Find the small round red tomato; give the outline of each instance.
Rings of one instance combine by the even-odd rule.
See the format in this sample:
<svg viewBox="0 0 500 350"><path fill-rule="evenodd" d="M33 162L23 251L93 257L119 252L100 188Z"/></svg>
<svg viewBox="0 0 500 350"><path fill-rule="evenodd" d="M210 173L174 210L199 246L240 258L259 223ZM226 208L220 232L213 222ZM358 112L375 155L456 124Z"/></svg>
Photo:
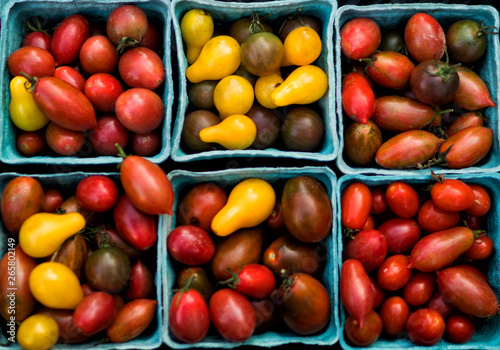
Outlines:
<svg viewBox="0 0 500 350"><path fill-rule="evenodd" d="M50 44L51 38L50 34L42 32L43 31L35 31L27 34L24 38L21 44L21 47L29 46L33 46L41 48L46 50L50 52Z"/></svg>
<svg viewBox="0 0 500 350"><path fill-rule="evenodd" d="M437 20L429 14L419 12L411 17L406 24L404 36L406 45L409 52L414 59L419 62L430 60L439 60L444 55L446 44L446 37L443 29Z"/></svg>
<svg viewBox="0 0 500 350"><path fill-rule="evenodd" d="M461 344L467 342L471 339L475 332L475 325L471 317L461 313L457 313L449 317L445 324L445 335L447 339L453 343Z"/></svg>
<svg viewBox="0 0 500 350"><path fill-rule="evenodd" d="M352 60L356 60L369 57L379 46L381 39L381 32L377 23L371 19L364 17L359 17L348 21L342 27L340 32L341 46L341 50L344 55Z"/></svg>
<svg viewBox="0 0 500 350"><path fill-rule="evenodd" d="M117 144L124 148L126 147L129 141L129 132L120 122L116 116L111 115L100 117L97 121L97 127L91 130L88 137L93 151L101 155L116 155L118 151L116 145Z"/></svg>
<svg viewBox="0 0 500 350"><path fill-rule="evenodd" d="M384 235L379 230L362 230L356 234L353 238L346 243L343 250L343 259L357 259L362 263L366 273L375 270L385 259L387 251L387 241Z"/></svg>
<svg viewBox="0 0 500 350"><path fill-rule="evenodd" d="M411 341L415 343L415 344L428 346L436 344L440 340L442 339L445 329L445 322L442 316L436 311L431 309L423 308L412 313L408 319L406 326L406 330Z"/></svg>
<svg viewBox="0 0 500 350"><path fill-rule="evenodd" d="M117 99L115 105L115 111L118 118L123 125L130 131L138 133L145 133L153 131L162 123L165 114L163 103L160 97L154 92L148 89L140 88L132 88L123 92Z"/></svg>
<svg viewBox="0 0 500 350"><path fill-rule="evenodd" d="M45 138L46 142L50 149L60 155L66 156L70 156L74 155L80 151L85 143L86 139L84 132L70 130L60 126L52 122L47 125L45 132Z"/></svg>
<svg viewBox="0 0 500 350"><path fill-rule="evenodd" d="M82 331L86 335L93 335L109 327L115 320L117 313L115 302L111 295L102 291L96 291L85 296L75 309L73 315L73 321L76 327Z"/></svg>
<svg viewBox="0 0 500 350"><path fill-rule="evenodd" d="M250 301L243 295L229 288L219 290L213 294L209 302L209 312L212 323L221 336L227 340L234 342L240 342L250 338L254 331L256 322L256 318Z"/></svg>
<svg viewBox="0 0 500 350"><path fill-rule="evenodd" d="M210 261L214 254L215 250L215 244L207 232L198 226L190 225L181 225L172 230L167 237L167 249L169 256L182 263L188 265L201 265Z"/></svg>
<svg viewBox="0 0 500 350"><path fill-rule="evenodd" d="M149 28L149 23L146 13L139 7L132 4L127 4L116 7L109 15L106 22L106 31L107 35L115 45L123 44L120 46L123 47L138 44L146 34Z"/></svg>
<svg viewBox="0 0 500 350"><path fill-rule="evenodd" d="M378 228L386 237L388 244L388 255L403 253L409 251L420 238L421 234L421 230L416 220L412 219L392 218L382 223Z"/></svg>
<svg viewBox="0 0 500 350"><path fill-rule="evenodd" d="M427 308L432 309L438 312L445 320L450 316L454 309L453 305L445 300L443 296L438 288L436 288L433 294L430 299L425 306Z"/></svg>
<svg viewBox="0 0 500 350"><path fill-rule="evenodd" d="M44 150L46 146L46 142L43 133L35 131L36 132L21 132L17 135L16 140L16 146L19 151L23 154L27 156L34 156L40 154Z"/></svg>
<svg viewBox="0 0 500 350"><path fill-rule="evenodd" d="M264 265L258 264L248 264L239 269L236 273L232 272L232 277L225 281L219 283L226 285L249 297L261 300L269 297L275 288L276 281L273 273L269 268Z"/></svg>
<svg viewBox="0 0 500 350"><path fill-rule="evenodd" d="M369 215L365 224L361 230L375 229L375 221L372 215Z"/></svg>
<svg viewBox="0 0 500 350"><path fill-rule="evenodd" d="M436 206L445 211L458 212L468 209L474 202L474 194L469 185L458 179L444 179L443 181L438 182L433 185L430 192L432 200Z"/></svg>
<svg viewBox="0 0 500 350"><path fill-rule="evenodd" d="M473 192L474 196L474 201L472 205L466 209L466 213L473 216L482 216L488 213L491 205L491 199L488 193L485 188L479 185L475 184L469 184L469 186Z"/></svg>
<svg viewBox="0 0 500 350"><path fill-rule="evenodd" d="M460 212L453 212L445 211L436 206L433 201L430 199L423 203L419 210L417 218L418 223L422 229L430 233L440 231L451 228L457 225L460 219Z"/></svg>
<svg viewBox="0 0 500 350"><path fill-rule="evenodd" d="M352 229L361 229L365 224L370 212L372 205L372 198L370 190L368 186L360 182L355 182L348 185L343 191L341 197L341 222L343 226Z"/></svg>
<svg viewBox="0 0 500 350"><path fill-rule="evenodd" d="M370 189L372 196L372 205L370 213L373 215L384 213L388 206L387 201L385 197L385 191L386 190L381 187L372 187L374 188L370 188Z"/></svg>
<svg viewBox="0 0 500 350"><path fill-rule="evenodd" d="M415 66L411 60L406 55L391 51L377 51L372 56L368 64L367 71L373 81L384 87L392 89L402 89L409 86L410 78L411 73Z"/></svg>
<svg viewBox="0 0 500 350"><path fill-rule="evenodd" d="M12 76L20 76L22 71L31 76L38 77L47 76L51 76L54 74L55 66L55 62L53 56L46 50L33 46L27 46L18 49L10 54L7 60L7 65L9 72Z"/></svg>
<svg viewBox="0 0 500 350"><path fill-rule="evenodd" d="M118 62L118 54L115 46L107 36L103 35L95 35L97 36L92 36L86 40L80 50L79 55L80 63L84 71L90 75L98 73L112 73L116 67Z"/></svg>
<svg viewBox="0 0 500 350"><path fill-rule="evenodd" d="M342 83L341 93L342 95L342 106L346 115L355 122L366 124L373 114L375 110L376 98L373 90L364 76L356 72L351 72L344 76Z"/></svg>
<svg viewBox="0 0 500 350"><path fill-rule="evenodd" d="M398 296L391 296L384 301L381 306L380 311L380 315L382 320L384 332L390 335L395 336L401 333L405 328L407 320L410 314L409 306L406 301L402 297Z"/></svg>
<svg viewBox="0 0 500 350"><path fill-rule="evenodd" d="M403 287L403 295L407 303L414 306L419 306L425 304L430 299L433 294L434 290L435 274L432 272L426 272L416 271L411 277L407 284Z"/></svg>
<svg viewBox="0 0 500 350"><path fill-rule="evenodd" d="M391 291L397 290L405 286L410 279L413 270L407 268L410 259L406 256L401 254L395 254L385 259L379 267L377 271L377 281L381 288Z"/></svg>
<svg viewBox="0 0 500 350"><path fill-rule="evenodd" d="M411 218L417 214L420 206L419 196L416 190L409 184L400 181L396 181L389 184L386 190L385 196L389 207L398 217L403 218Z"/></svg>
<svg viewBox="0 0 500 350"><path fill-rule="evenodd" d="M485 259L490 256L494 248L494 244L492 240L489 236L483 236L483 237L476 239L472 247L467 250L464 254L465 257L475 260L481 260Z"/></svg>
<svg viewBox="0 0 500 350"><path fill-rule="evenodd" d="M352 343L357 346L368 346L376 341L380 336L382 332L383 328L383 323L381 317L375 311L371 310L364 320L364 326L360 327L358 322L353 317L349 316L345 319L344 328L345 334L348 339Z"/></svg>
<svg viewBox="0 0 500 350"><path fill-rule="evenodd" d="M130 145L133 154L145 157L153 156L159 152L162 146L161 133L156 129L151 132L147 133L134 133L131 138Z"/></svg>
<svg viewBox="0 0 500 350"><path fill-rule="evenodd" d="M89 77L86 81L84 91L85 94L95 108L97 110L103 112L109 112L114 109L116 101L123 91L123 88L119 80L112 75L107 73L98 73Z"/></svg>
<svg viewBox="0 0 500 350"><path fill-rule="evenodd" d="M118 62L119 74L128 87L143 88L153 90L159 87L165 80L165 67L163 62L157 53L145 47L135 47L122 54Z"/></svg>
<svg viewBox="0 0 500 350"><path fill-rule="evenodd" d="M44 188L44 201L43 206L41 212L49 212L47 213L55 212L60 206L63 203L64 199L62 194L60 190L56 189L57 188L47 187L49 188Z"/></svg>
<svg viewBox="0 0 500 350"><path fill-rule="evenodd" d="M77 185L76 194L78 200L84 209L94 212L101 212L109 210L114 206L118 198L118 189L114 181L107 176L99 175L91 175L81 180Z"/></svg>
<svg viewBox="0 0 500 350"><path fill-rule="evenodd" d="M186 343L195 343L200 341L205 337L208 332L210 324L210 317L207 305L202 295L195 289L177 291L171 300L168 317L169 328L174 337Z"/></svg>
<svg viewBox="0 0 500 350"><path fill-rule="evenodd" d="M82 92L84 92L85 84L86 80L84 76L80 72L73 68L68 66L60 66L55 69L53 76L58 78L67 82Z"/></svg>

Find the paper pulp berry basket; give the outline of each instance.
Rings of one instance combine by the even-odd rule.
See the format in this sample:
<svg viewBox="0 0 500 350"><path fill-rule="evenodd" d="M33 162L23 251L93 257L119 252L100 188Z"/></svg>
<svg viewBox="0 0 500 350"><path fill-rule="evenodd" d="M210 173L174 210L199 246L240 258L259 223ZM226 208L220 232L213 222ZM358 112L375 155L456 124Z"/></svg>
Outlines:
<svg viewBox="0 0 500 350"><path fill-rule="evenodd" d="M161 256L159 250L161 244L157 244L154 254L157 260L157 267L154 276L156 288L155 291L158 304L155 317L147 330L143 332L140 336L127 342L121 343L109 343L104 342L99 344L99 338L94 338L85 342L76 344L68 344L58 343L52 348L57 349L87 349L91 348L107 350L110 349L155 349L160 347L162 343L162 310L163 306L161 297L161 267L159 263ZM103 175L112 179L117 185L120 190L118 173L98 173L75 172L63 174L51 174L29 175L14 173L4 173L0 174L0 191L2 191L11 180L19 176L29 176L38 180L41 184L43 188L55 188L62 192L64 199L75 194L76 188L79 182L84 178L91 175ZM3 256L9 247L8 242L8 237L13 237L17 246L19 237L14 237L8 232L2 223L0 226L0 255ZM5 349L21 349L18 343L9 343L3 331L0 337L0 348ZM162 236L161 230L165 219L164 216L159 216L158 229L158 236Z"/></svg>
<svg viewBox="0 0 500 350"><path fill-rule="evenodd" d="M309 345L333 345L338 339L338 277L336 268L337 264L336 242L331 235L327 236L324 241L325 248L327 249L326 264L322 277L322 282L331 297L331 318L326 328L313 335L301 336L290 331L286 332L278 332L270 331L265 333L252 335L248 340L240 343L234 343L225 340L214 331L210 332L201 342L193 344L185 344L174 338L169 331L168 315L170 302L173 296L173 290L176 279L174 265L167 254L166 241L166 235L162 235L161 239L163 262L163 292L164 312L163 334L164 342L171 348L231 348L243 345L248 345L262 347L270 347L295 343L301 343ZM304 175L312 176L323 184L328 194L333 196L335 190L336 178L334 173L326 167L306 167L302 168L259 168L237 169L203 172L193 172L181 170L175 170L168 174L175 192L174 215L165 219L163 231L167 234L176 226L176 214L180 200L187 191L199 183L212 182L217 184L228 193L238 183L249 178L260 178L267 181L275 188L281 188L288 179ZM336 201L331 197L333 206Z"/></svg>
<svg viewBox="0 0 500 350"><path fill-rule="evenodd" d="M172 70L170 58L171 22L169 11L169 2L160 0L141 0L130 2L118 0L93 0L89 1L57 0L4 0L5 4L1 10L0 59L2 63L0 70L0 116L1 120L0 143L0 160L5 163L14 164L69 164L73 165L86 164L100 164L119 163L121 158L112 156L96 155L92 153L92 148L88 140L76 156L58 156L54 154L26 157L16 149L16 129L9 117L10 92L9 85L11 78L6 64L8 56L19 48L26 32L25 26L27 21L36 15L42 23L55 25L66 17L76 13L84 15L88 20L105 23L106 19L113 9L124 4L134 4L143 9L147 16L161 23L163 39L163 56L161 56L165 66L166 74L163 91L160 96L163 102L165 113L164 120L161 126L161 149L157 154L146 158L157 164L167 159L170 154L171 125L173 98L173 84L171 70Z"/></svg>
<svg viewBox="0 0 500 350"><path fill-rule="evenodd" d="M495 247L492 254L485 261L487 269L483 272L487 272L488 282L493 289L498 299L500 299L500 255L498 249L500 242L499 228L500 204L497 200L500 196L500 175L495 173L471 174L466 173L462 174L447 174L444 178L453 179L459 179L467 183L480 185L486 189L491 198L491 207L487 214L486 230L488 235L493 241ZM481 320L476 326L476 332L470 341L463 344L454 344L444 338L433 346L418 346L410 341L407 334L403 332L400 336L390 337L383 335L375 342L368 347L372 349L410 349L414 350L421 349L498 349L500 345L500 320L497 315L487 320ZM430 170L427 174L421 173L410 176L392 175L388 176L376 175L372 176L351 174L340 177L337 182L336 193L338 211L337 216L337 244L339 249L338 256L342 257L343 243L340 209L340 200L343 190L350 184L354 182L362 182L369 187L386 186L395 181L402 181L412 185L416 189L423 189L434 182L430 175ZM339 342L343 349L353 349L364 348L354 346L346 337L344 331L344 324L347 316L341 304L340 318L341 322L341 332ZM339 270L343 262L339 258Z"/></svg>
<svg viewBox="0 0 500 350"><path fill-rule="evenodd" d="M174 119L172 142L172 160L183 162L230 157L259 157L307 159L321 161L332 161L337 155L338 143L336 118L335 113L335 83L333 65L333 37L332 33L334 13L337 7L336 1L287 0L281 1L253 2L231 2L204 0L178 0L172 2L171 7L179 74L179 93L177 114ZM189 102L186 89L186 81L185 71L188 65L184 51L184 45L180 30L180 23L183 15L188 11L197 8L206 9L214 19L214 23L230 23L242 17L250 17L253 12L259 12L260 17L269 14L267 22L272 24L285 16L292 16L300 7L303 15L311 15L320 19L322 27L322 52L315 64L324 70L328 77L329 88L324 96L315 104L323 118L325 130L323 141L318 150L311 152L288 151L283 149L271 148L263 150L250 149L242 150L231 150L219 149L196 153L191 153L184 148L181 141L181 134L185 116L188 112Z"/></svg>
<svg viewBox="0 0 500 350"><path fill-rule="evenodd" d="M366 17L375 21L382 30L396 29L402 33L409 18L415 13L424 12L434 17L441 25L445 31L455 21L462 19L472 19L479 23L485 20L485 24L499 27L500 21L498 12L494 7L481 5L442 4L434 3L408 3L406 4L392 4L361 6L341 6L335 14L335 68L336 80L337 118L339 122L339 154L336 161L338 167L344 174L355 174L359 173L388 175L394 174L427 172L426 170L408 169L385 169L375 164L367 167L358 167L349 162L344 153L344 132L346 128L345 121L350 119L343 116L341 100L341 87L342 75L346 72L340 46L340 30L347 21L359 17ZM457 170L439 166L431 167L436 173L495 172L500 169L500 125L499 121L500 95L499 87L500 81L500 63L497 58L500 48L498 35L488 35L486 56L471 67L486 83L496 107L488 107L484 112L487 121L485 125L492 129L494 133L493 143L489 154L478 163L471 167Z"/></svg>

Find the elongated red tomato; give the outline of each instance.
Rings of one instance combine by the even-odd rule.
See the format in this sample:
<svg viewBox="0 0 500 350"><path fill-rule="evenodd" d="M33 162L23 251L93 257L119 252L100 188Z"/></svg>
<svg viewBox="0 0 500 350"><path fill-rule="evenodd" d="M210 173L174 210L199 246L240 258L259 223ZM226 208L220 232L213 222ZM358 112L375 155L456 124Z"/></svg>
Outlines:
<svg viewBox="0 0 500 350"><path fill-rule="evenodd" d="M84 297L75 310L73 316L73 322L78 329L81 329L84 334L91 335L99 332L109 327L114 321L116 317L117 311L114 299L110 294L102 291L95 291Z"/></svg>
<svg viewBox="0 0 500 350"><path fill-rule="evenodd" d="M474 194L474 202L470 207L466 209L467 214L474 216L482 216L487 214L491 206L491 200L490 196L487 191L482 185L472 184L468 184Z"/></svg>
<svg viewBox="0 0 500 350"><path fill-rule="evenodd" d="M125 304L119 311L115 321L109 328L107 328L106 334L110 341L114 343L121 343L135 338L147 329L156 314L156 309L158 304L158 300L146 299L137 299Z"/></svg>
<svg viewBox="0 0 500 350"><path fill-rule="evenodd" d="M195 343L200 341L205 337L208 332L210 324L210 319L208 307L200 292L194 289L191 289L186 291L182 290L177 292L173 297L170 305L168 318L169 322L169 329L177 339L187 343Z"/></svg>
<svg viewBox="0 0 500 350"><path fill-rule="evenodd" d="M343 226L354 230L363 228L370 213L372 202L372 198L370 190L367 185L360 182L354 182L347 186L342 193L341 198L341 222Z"/></svg>
<svg viewBox="0 0 500 350"><path fill-rule="evenodd" d="M375 96L373 91L366 79L360 74L352 71L345 76L342 82L342 104L344 111L349 118L356 122L366 124L373 114L375 107Z"/></svg>
<svg viewBox="0 0 500 350"><path fill-rule="evenodd" d="M459 212L468 209L474 202L474 194L469 185L462 181L457 179L445 179L441 182L435 183L432 187L430 193L433 203L440 209L451 212Z"/></svg>
<svg viewBox="0 0 500 350"><path fill-rule="evenodd" d="M218 282L222 284L226 284L237 291L249 297L257 299L264 299L270 296L275 287L276 281L273 273L267 266L259 264L246 264L237 273L233 273L231 278L223 282Z"/></svg>
<svg viewBox="0 0 500 350"><path fill-rule="evenodd" d="M372 310L374 302L374 297L372 289L372 285L370 279L359 260L355 259L348 259L343 262L341 269L340 282L340 297L343 305L346 310L358 323L360 328L362 328L364 323L364 319L369 313Z"/></svg>
<svg viewBox="0 0 500 350"><path fill-rule="evenodd" d="M388 254L390 255L394 254L405 253L411 249L420 238L421 234L421 229L415 219L406 219L397 217L399 218L392 218L382 223L378 228L386 237L388 244Z"/></svg>
<svg viewBox="0 0 500 350"><path fill-rule="evenodd" d="M63 65L71 63L77 59L81 48L86 39L89 37L89 23L83 15L77 14L73 14L62 21L55 30L51 40L51 52L53 55L57 65Z"/></svg>
<svg viewBox="0 0 500 350"><path fill-rule="evenodd" d="M451 212L443 210L439 208L435 205L431 199L429 199L421 205L418 214L417 218L419 226L424 230L428 232L435 232L440 231L454 227L457 225L460 219L460 212Z"/></svg>
<svg viewBox="0 0 500 350"><path fill-rule="evenodd" d="M398 217L405 218L410 218L416 215L419 209L420 204L419 200L419 196L415 189L409 184L401 181L396 181L389 184L386 190L385 196L389 207Z"/></svg>
<svg viewBox="0 0 500 350"><path fill-rule="evenodd" d="M372 229L366 229L368 230L363 230L358 233L344 246L343 253L343 259L349 259L353 258L360 261L367 272L375 270L385 259L387 252L387 241L384 235L380 231Z"/></svg>
<svg viewBox="0 0 500 350"><path fill-rule="evenodd" d="M457 92L453 100L454 103L466 110L473 111L488 107L495 107L496 105L492 99L488 88L484 81L474 71L462 65L457 71L460 80Z"/></svg>
<svg viewBox="0 0 500 350"><path fill-rule="evenodd" d="M456 118L449 124L447 128L446 133L449 137L457 132L470 126L484 126L485 121L483 116L481 112L475 111L469 111L471 112L466 112L462 114Z"/></svg>
<svg viewBox="0 0 500 350"><path fill-rule="evenodd" d="M389 51L377 51L372 56L368 64L368 73L375 82L384 87L392 89L402 89L409 86L411 72L415 66L411 60L406 56L397 52Z"/></svg>
<svg viewBox="0 0 500 350"><path fill-rule="evenodd" d="M462 254L468 250L474 243L474 234L468 227L455 227L450 229L432 233L422 238L416 243L411 252L408 267L427 272L436 271L446 266L451 263Z"/></svg>
<svg viewBox="0 0 500 350"><path fill-rule="evenodd" d="M409 52L414 59L419 62L427 60L441 59L445 51L446 40L444 30L436 19L430 15L425 13L419 12L411 17L406 24L404 36L406 45Z"/></svg>

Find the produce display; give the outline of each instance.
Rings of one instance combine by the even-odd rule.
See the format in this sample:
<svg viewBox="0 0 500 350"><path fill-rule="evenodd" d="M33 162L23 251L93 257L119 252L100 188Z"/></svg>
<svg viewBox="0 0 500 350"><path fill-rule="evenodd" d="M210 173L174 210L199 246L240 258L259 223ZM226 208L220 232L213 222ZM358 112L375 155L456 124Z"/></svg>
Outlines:
<svg viewBox="0 0 500 350"><path fill-rule="evenodd" d="M497 327L499 284L495 276L498 271L498 257L496 251L498 241L496 217L498 213L496 201L499 189L498 176L454 177L433 174L409 180L379 177L372 179L368 177L344 179L339 181L338 194L340 194L339 241L341 255L339 292L344 315L342 344L351 347L371 346L384 349L396 345L406 347L414 345L445 347L452 348L453 344L466 344L471 348L479 348L484 335Z"/></svg>
<svg viewBox="0 0 500 350"><path fill-rule="evenodd" d="M397 14L390 19L380 13L365 11L348 10L339 16L338 52L341 56L339 60L343 74L337 92L340 93L343 129L343 153L339 165L342 169L354 172L368 171L390 174L389 170L421 169L425 168L462 170L473 167L488 169L496 166L496 138L494 133L498 124L497 99L498 79L492 79L491 71L499 70L493 58L498 34L493 22L494 18L486 11L438 12L410 10L406 8L394 8Z"/></svg>

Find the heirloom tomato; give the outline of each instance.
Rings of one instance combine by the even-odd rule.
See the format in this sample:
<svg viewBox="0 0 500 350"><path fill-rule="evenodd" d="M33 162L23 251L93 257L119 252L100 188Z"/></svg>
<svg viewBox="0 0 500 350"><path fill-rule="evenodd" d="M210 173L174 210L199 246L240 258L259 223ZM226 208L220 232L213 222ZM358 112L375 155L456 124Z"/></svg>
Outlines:
<svg viewBox="0 0 500 350"><path fill-rule="evenodd" d="M208 306L203 297L196 289L182 289L175 293L170 303L168 316L169 330L173 333L174 337L186 343L195 343L200 341L205 337L208 332L210 324L210 318Z"/></svg>
<svg viewBox="0 0 500 350"><path fill-rule="evenodd" d="M167 237L167 249L169 256L182 263L188 265L201 265L209 262L212 258L215 251L215 246L212 239L208 233L200 227L192 225L179 225L170 232Z"/></svg>
<svg viewBox="0 0 500 350"><path fill-rule="evenodd" d="M110 294L102 291L95 291L84 297L74 311L73 317L73 321L76 327L82 331L85 335L93 335L109 327L115 320L117 311L114 299Z"/></svg>
<svg viewBox="0 0 500 350"><path fill-rule="evenodd" d="M372 205L372 198L370 190L366 185L360 182L354 182L346 187L343 191L341 197L341 222L343 226L354 230L363 228L370 213Z"/></svg>
<svg viewBox="0 0 500 350"><path fill-rule="evenodd" d="M410 278L410 279L403 289L403 295L405 300L409 305L418 306L422 305L428 302L432 295L433 295L435 282L435 274L432 272L427 272L415 271Z"/></svg>
<svg viewBox="0 0 500 350"><path fill-rule="evenodd" d="M56 321L48 315L40 314L35 314L22 321L17 330L16 339L20 346L24 349L50 349L55 345L59 337L59 327Z"/></svg>
<svg viewBox="0 0 500 350"><path fill-rule="evenodd" d="M382 320L383 328L384 332L392 336L396 336L405 329L406 323L410 313L409 307L406 301L402 297L398 296L391 296L384 300L381 306L380 311L380 316Z"/></svg>
<svg viewBox="0 0 500 350"><path fill-rule="evenodd" d="M415 344L429 346L435 344L442 339L445 329L445 322L442 316L437 311L426 308L425 308L414 311L409 317L406 324L406 330L411 341L415 343Z"/></svg>
<svg viewBox="0 0 500 350"><path fill-rule="evenodd" d="M91 75L98 73L112 73L117 66L119 57L115 46L107 36L103 35L94 35L87 39L82 46L79 53L79 62L85 72Z"/></svg>
<svg viewBox="0 0 500 350"><path fill-rule="evenodd" d="M380 336L382 332L383 328L383 323L381 318L379 314L375 311L371 310L364 320L364 324L363 327L360 326L358 321L351 316L347 317L344 324L344 329L346 337L356 346L368 346L376 341Z"/></svg>
<svg viewBox="0 0 500 350"><path fill-rule="evenodd" d="M31 76L41 77L46 76L53 76L55 69L55 62L53 56L46 50L32 46L26 46L18 49L9 55L7 61L7 65L9 72L13 77L21 75L21 71Z"/></svg>
<svg viewBox="0 0 500 350"><path fill-rule="evenodd" d="M376 153L383 142L383 137L378 125L371 119L364 124L359 122L353 122L345 129L344 136L344 151L347 157L354 165L361 166L368 166L372 164L375 158Z"/></svg>
<svg viewBox="0 0 500 350"><path fill-rule="evenodd" d="M441 231L447 229L454 227L457 225L460 219L460 213L443 210L436 206L433 201L429 199L421 205L418 213L417 220L419 225L424 231L431 232Z"/></svg>
<svg viewBox="0 0 500 350"><path fill-rule="evenodd" d="M188 11L183 15L180 24L180 29L182 38L186 45L186 54L187 62L191 64L196 61L203 47L212 37L214 30L214 22L212 17L209 12L203 9L194 8ZM230 34L232 37L237 38L231 34Z"/></svg>
<svg viewBox="0 0 500 350"><path fill-rule="evenodd" d="M375 110L375 96L374 92L365 78L360 74L355 72L351 72L344 77L342 83L342 107L347 116L354 121L364 124L371 118Z"/></svg>
<svg viewBox="0 0 500 350"><path fill-rule="evenodd" d="M100 290L112 293L117 293L121 291L129 280L131 267L129 258L125 253L115 246L104 246L92 252L87 259L85 266L85 275L91 288L95 290Z"/></svg>
<svg viewBox="0 0 500 350"><path fill-rule="evenodd" d="M106 22L106 31L107 35L114 44L118 46L117 50L121 52L125 46L133 46L139 43L146 34L149 27L149 23L146 13L139 7L132 4L127 4L116 7L109 15Z"/></svg>
<svg viewBox="0 0 500 350"><path fill-rule="evenodd" d="M482 79L482 78L469 68L463 66L456 70L459 77L458 89L452 101L458 106L466 110L473 111L489 107L495 107L496 103L492 99L488 88L486 84Z"/></svg>
<svg viewBox="0 0 500 350"><path fill-rule="evenodd" d="M369 57L379 46L381 39L381 34L380 29L377 23L371 19L363 17L359 17L348 21L342 27L340 32L341 48L342 53L347 57L353 60L356 60Z"/></svg>
<svg viewBox="0 0 500 350"><path fill-rule="evenodd" d="M394 89L402 89L409 86L410 76L415 66L411 60L406 55L391 51L376 51L367 62L367 71L370 76L375 82L383 87Z"/></svg>
<svg viewBox="0 0 500 350"><path fill-rule="evenodd" d="M430 15L425 13L420 12L413 15L408 21L405 28L404 37L407 48L412 57L418 62L422 62L428 60L439 60L445 52L446 44L446 37L443 29L436 19Z"/></svg>
<svg viewBox="0 0 500 350"><path fill-rule="evenodd" d="M451 24L446 31L446 41L447 49L452 59L465 63L470 63L476 61L483 56L487 47L487 34L496 34L492 31L488 31L487 29L497 29L493 26L484 26L484 20L481 24L471 19L461 19Z"/></svg>
<svg viewBox="0 0 500 350"><path fill-rule="evenodd" d="M100 212L110 210L115 204L118 198L118 189L114 181L109 177L101 175L92 175L87 177L86 177L79 182L76 189L76 195L83 208L93 212Z"/></svg>
<svg viewBox="0 0 500 350"><path fill-rule="evenodd" d="M416 220L412 219L392 218L383 222L378 228L386 237L388 244L388 255L408 252L420 238L421 234L421 230Z"/></svg>
<svg viewBox="0 0 500 350"><path fill-rule="evenodd" d="M231 271L232 278L218 282L222 285L226 285L243 294L248 297L261 300L269 297L275 288L276 281L273 273L269 268L264 265L258 264L247 264L237 271L235 272Z"/></svg>
<svg viewBox="0 0 500 350"><path fill-rule="evenodd" d="M155 286L154 282L155 278L149 268L145 265L139 260L131 268L129 280L125 292L124 296L126 301L147 298L151 299L154 298L155 292Z"/></svg>
<svg viewBox="0 0 500 350"><path fill-rule="evenodd" d="M343 259L357 259L362 263L366 272L370 272L376 269L385 259L387 251L387 241L384 235L380 231L372 229L366 229L368 230L363 230L357 233L353 238L346 242L343 249Z"/></svg>
<svg viewBox="0 0 500 350"><path fill-rule="evenodd" d="M119 80L112 75L107 73L97 73L90 76L85 82L84 93L90 101L96 110L103 112L112 112L115 108L115 104L118 98L123 92L123 88Z"/></svg>
<svg viewBox="0 0 500 350"><path fill-rule="evenodd" d="M54 57L57 66L70 64L78 58L80 50L82 46L89 36L89 21L82 15L76 13L65 18L56 28L52 36L51 43L51 52Z"/></svg>
<svg viewBox="0 0 500 350"><path fill-rule="evenodd" d="M407 266L409 260L407 256L402 254L396 254L390 256L386 258L378 268L377 273L377 281L380 287L386 290L390 291L394 291L399 289L406 285L410 278L413 271Z"/></svg>
<svg viewBox="0 0 500 350"><path fill-rule="evenodd" d="M444 180L436 182L432 187L430 192L433 203L440 209L451 212L457 212L465 210L473 205L475 198L474 193L470 186L461 180L455 179L444 179Z"/></svg>
<svg viewBox="0 0 500 350"><path fill-rule="evenodd" d="M263 76L271 73L279 69L283 61L285 54L283 43L275 34L268 32L255 32L246 38L241 44L240 53L241 51L241 64L252 74L259 76Z"/></svg>
<svg viewBox="0 0 500 350"><path fill-rule="evenodd" d="M120 309L114 322L106 331L106 335L112 343L120 343L128 341L135 338L145 331L151 323L156 313L156 309L158 304L158 300L146 299L137 299L127 303Z"/></svg>
<svg viewBox="0 0 500 350"><path fill-rule="evenodd" d="M385 197L389 207L396 215L402 218L410 218L416 215L420 206L420 201L419 196L416 190L410 184L400 181L396 181L391 183L387 186Z"/></svg>
<svg viewBox="0 0 500 350"><path fill-rule="evenodd" d="M159 95L151 90L144 88L133 88L126 90L117 97L114 108L116 115L122 124L130 131L138 133L146 133L155 130L163 121L165 112L163 102Z"/></svg>
<svg viewBox="0 0 500 350"><path fill-rule="evenodd" d="M468 342L471 339L475 332L475 324L473 319L469 316L461 313L458 313L451 316L446 320L445 329L445 337L453 343L459 344Z"/></svg>
<svg viewBox="0 0 500 350"><path fill-rule="evenodd" d="M118 63L118 69L120 76L128 87L139 88L144 88L154 90L160 86L164 82L166 73L164 63L158 54L152 50L145 47L135 47L124 52L120 57Z"/></svg>

